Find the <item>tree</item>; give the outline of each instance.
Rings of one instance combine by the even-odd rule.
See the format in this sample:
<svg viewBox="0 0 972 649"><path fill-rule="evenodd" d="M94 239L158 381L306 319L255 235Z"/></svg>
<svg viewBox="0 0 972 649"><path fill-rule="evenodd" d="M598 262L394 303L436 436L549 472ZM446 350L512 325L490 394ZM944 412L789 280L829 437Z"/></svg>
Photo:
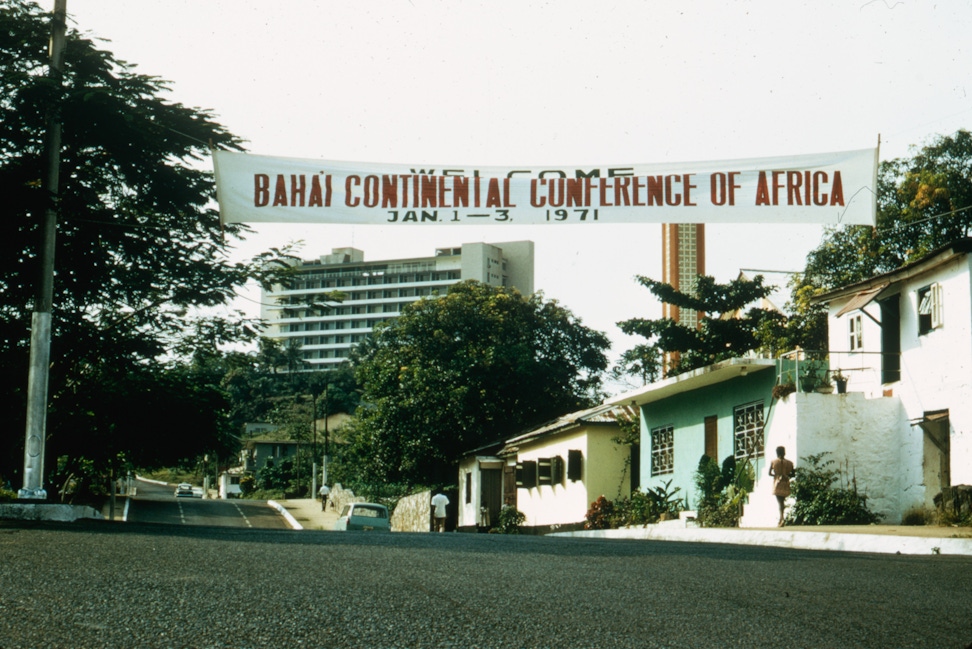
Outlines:
<svg viewBox="0 0 972 649"><path fill-rule="evenodd" d="M908 159L896 159L880 163L876 227L860 226L840 226L829 229L821 244L808 255L802 286L808 285L818 289L838 288L895 269L957 239L967 236L972 225L972 132L961 130L950 136L939 136Z"/></svg>
<svg viewBox="0 0 972 649"><path fill-rule="evenodd" d="M388 482L433 485L454 484L456 465L462 452L515 433L568 412L599 402L600 374L607 366L605 351L610 345L606 335L586 328L568 310L538 294L526 299L517 292L472 281L454 285L446 296L421 300L405 308L397 321L376 330L364 356L354 361L355 374L364 392L349 434L351 445L344 459L345 470L352 464L360 480L376 484Z"/></svg>
<svg viewBox="0 0 972 649"><path fill-rule="evenodd" d="M662 370L662 354L656 344L640 344L623 353L616 364L611 370L611 377L619 382L630 376L639 378L641 387L655 381L660 377Z"/></svg>
<svg viewBox="0 0 972 649"><path fill-rule="evenodd" d="M698 278L694 294L684 293L665 283L641 276L636 279L661 301L700 314L698 327L690 327L669 318L651 319L631 319L617 323L625 334L642 336L663 352L673 355L667 374L672 375L745 354L762 346L761 332L769 327L778 327L786 319L782 314L750 305L771 293L773 287L764 285L763 276L758 275L753 279L738 278L726 284L717 284L712 277L702 276Z"/></svg>
<svg viewBox="0 0 972 649"><path fill-rule="evenodd" d="M198 167L211 146L239 148L238 140L212 119L211 113L164 100L165 81L142 75L72 29L67 35L63 84L52 83L46 75L49 19L33 2L4 0L0 12L0 185L4 192L4 218L0 228L5 254L0 255L0 373L12 430L23 430L30 316L39 267L40 217L54 199L39 189L44 170L43 143L48 108L57 109L63 124L60 187L55 206L59 215L55 262L56 270L49 384L48 459L64 453L102 456L95 438L110 448L147 458L160 439L143 426L122 425L117 409L129 398L140 405L141 422L147 426L168 414L149 407L173 409L173 402L140 398L123 379L127 376L151 392L171 384L167 362L176 342L202 321L186 315L192 308L225 305L248 278L268 276L254 264L228 264L225 259L231 242L246 232L239 224L222 226L212 205L213 185L210 173ZM233 326L213 326L208 333L224 341L254 336L257 328L239 319ZM11 434L1 455L0 473L16 473L23 439ZM185 453L212 445L218 433L206 426L185 437ZM167 393L171 398L206 409L210 396L198 401L194 385ZM98 434L93 435L87 414L95 415ZM195 427L196 418L182 424Z"/></svg>

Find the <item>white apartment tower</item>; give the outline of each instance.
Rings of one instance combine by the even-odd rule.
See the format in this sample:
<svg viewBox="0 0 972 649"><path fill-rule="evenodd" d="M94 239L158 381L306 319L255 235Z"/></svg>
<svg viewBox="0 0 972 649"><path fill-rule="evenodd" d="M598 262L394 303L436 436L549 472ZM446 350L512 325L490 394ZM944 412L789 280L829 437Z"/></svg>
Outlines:
<svg viewBox="0 0 972 649"><path fill-rule="evenodd" d="M377 324L398 317L405 305L423 298L446 294L450 286L463 280L476 280L490 285L515 288L527 297L534 292L534 245L531 240L499 243L466 243L460 247L436 249L434 257L427 257L365 262L363 251L353 248L338 248L316 260L292 260L297 273L287 285L276 285L269 291L263 290L261 316L269 325L266 336L287 345L296 339L306 364L315 369L327 369L343 362L353 346L369 335ZM328 303L323 294L339 290L346 296L342 303ZM313 304L329 304L329 309L315 309Z"/></svg>

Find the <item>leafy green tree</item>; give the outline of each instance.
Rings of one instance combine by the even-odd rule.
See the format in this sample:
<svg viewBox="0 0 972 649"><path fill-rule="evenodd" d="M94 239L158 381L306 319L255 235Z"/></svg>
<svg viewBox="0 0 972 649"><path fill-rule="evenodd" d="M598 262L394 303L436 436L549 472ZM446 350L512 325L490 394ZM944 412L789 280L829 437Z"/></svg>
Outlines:
<svg viewBox="0 0 972 649"><path fill-rule="evenodd" d="M67 35L63 84L55 84L46 76L50 20L34 2L5 0L0 7L0 176L5 212L0 228L5 253L0 258L0 377L11 430L24 430L25 394L34 285L38 281L42 215L53 200L39 186L45 171L43 144L48 109L56 109L63 123L56 251L49 398L47 469L63 452L108 462L122 451L147 460L172 455L158 446L178 438L186 455L218 445L220 433L211 416L224 410L210 384L175 384L181 370L168 364L181 337L204 333L222 342L254 336L256 330L237 317L234 325L187 316L193 308L225 305L250 277L266 277L258 264L228 264L228 247L246 230L238 225L221 226L213 204L212 175L200 165L212 146L238 148L238 140L213 120L209 112L164 100L165 81L141 74L72 29ZM18 472L23 437L7 434L0 453L0 472L9 477ZM187 382L201 377L198 373L182 376Z"/></svg>
<svg viewBox="0 0 972 649"><path fill-rule="evenodd" d="M625 334L643 336L661 351L672 355L668 375L684 372L730 358L743 356L747 352L761 348L762 342L760 331L770 327L778 327L785 319L783 315L775 311L749 306L770 294L774 287L765 285L763 276L757 275L754 279L738 278L726 284L717 284L712 277L702 276L698 278L694 295L679 291L668 284L640 276L636 279L661 301L687 311L694 311L700 314L698 327L691 327L668 318L652 319L631 319L617 323Z"/></svg>
<svg viewBox="0 0 972 649"><path fill-rule="evenodd" d="M493 287L477 282L463 282L452 287L446 296L418 301L405 309L398 320L376 330L366 355L355 360L355 374L364 394L349 434L351 445L343 462L354 467L359 479L373 483L448 484L456 482L455 467L461 452L600 401L600 375L606 368L607 337L582 325L568 310L538 294L526 299L514 290Z"/></svg>
<svg viewBox="0 0 972 649"><path fill-rule="evenodd" d="M967 236L972 225L972 132L960 130L950 136L939 136L910 157L882 162L879 169L876 226L839 226L829 229L821 244L808 255L803 284L819 289L831 289L850 284L897 268L959 238Z"/></svg>
<svg viewBox="0 0 972 649"><path fill-rule="evenodd" d="M611 370L611 377L618 381L623 381L628 377L638 378L640 387L654 382L660 378L663 364L662 353L656 344L638 344L633 348L624 352Z"/></svg>

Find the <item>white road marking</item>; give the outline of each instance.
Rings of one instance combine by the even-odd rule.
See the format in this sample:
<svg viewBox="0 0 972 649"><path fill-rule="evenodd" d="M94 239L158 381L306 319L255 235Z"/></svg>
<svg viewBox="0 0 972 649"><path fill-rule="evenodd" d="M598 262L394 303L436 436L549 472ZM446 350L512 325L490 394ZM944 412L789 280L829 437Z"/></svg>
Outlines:
<svg viewBox="0 0 972 649"><path fill-rule="evenodd" d="M240 507L237 503L233 503L234 506L242 517L248 527L253 527L247 516L245 515Z"/></svg>

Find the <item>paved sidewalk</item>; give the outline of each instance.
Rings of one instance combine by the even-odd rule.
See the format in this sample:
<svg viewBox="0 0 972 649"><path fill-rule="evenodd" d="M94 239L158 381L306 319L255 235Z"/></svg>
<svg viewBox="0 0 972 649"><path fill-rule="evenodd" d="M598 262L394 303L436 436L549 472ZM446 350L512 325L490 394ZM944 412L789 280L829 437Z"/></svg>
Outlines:
<svg viewBox="0 0 972 649"><path fill-rule="evenodd" d="M333 505L329 501L326 513L322 512L320 500L313 499L300 499L270 501L272 507L274 502L278 505L277 509L282 513L294 529L319 530L334 530L334 525L339 517L339 512L333 509Z"/></svg>
<svg viewBox="0 0 972 649"><path fill-rule="evenodd" d="M780 528L703 528L685 525L681 520L636 528L558 533L559 536L721 543L814 550L920 555L924 554L961 555L972 556L972 528L957 527L881 525L857 526L796 526Z"/></svg>

